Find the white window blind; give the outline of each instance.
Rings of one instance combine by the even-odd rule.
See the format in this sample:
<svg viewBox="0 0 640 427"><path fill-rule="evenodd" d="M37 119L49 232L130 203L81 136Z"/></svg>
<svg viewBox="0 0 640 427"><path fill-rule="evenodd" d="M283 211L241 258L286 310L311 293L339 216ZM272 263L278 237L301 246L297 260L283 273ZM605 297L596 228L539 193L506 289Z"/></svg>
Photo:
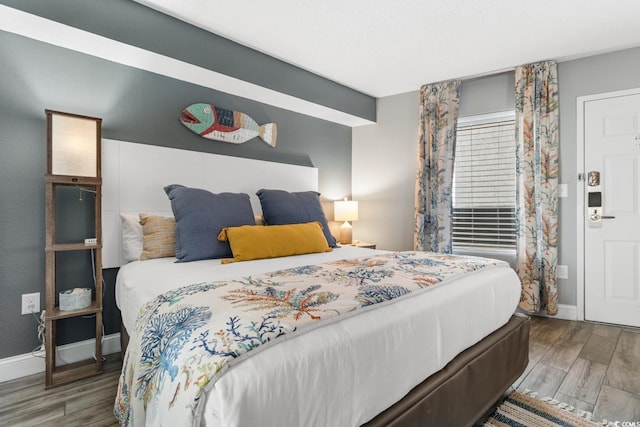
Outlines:
<svg viewBox="0 0 640 427"><path fill-rule="evenodd" d="M515 249L516 230L515 213L515 122L512 114L510 116L479 121L459 122L457 130L454 170L453 191L453 249L483 248L500 249Z"/></svg>

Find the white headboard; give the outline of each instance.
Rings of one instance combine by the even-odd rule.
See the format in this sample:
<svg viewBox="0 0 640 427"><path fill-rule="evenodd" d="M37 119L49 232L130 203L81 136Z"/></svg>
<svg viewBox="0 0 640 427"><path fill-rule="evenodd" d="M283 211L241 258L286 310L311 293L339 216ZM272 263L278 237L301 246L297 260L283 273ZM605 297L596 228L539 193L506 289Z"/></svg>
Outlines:
<svg viewBox="0 0 640 427"><path fill-rule="evenodd" d="M173 216L169 200L162 188L167 185L176 184L205 189L215 193L224 192L241 192L249 194L254 212L261 213L260 204L255 192L261 188L295 191L318 190L318 168L249 159L113 140L102 139L102 163L103 197L102 201L103 245L102 260L104 268L118 267L125 263L122 254L122 239L120 213L146 213L169 216Z"/></svg>

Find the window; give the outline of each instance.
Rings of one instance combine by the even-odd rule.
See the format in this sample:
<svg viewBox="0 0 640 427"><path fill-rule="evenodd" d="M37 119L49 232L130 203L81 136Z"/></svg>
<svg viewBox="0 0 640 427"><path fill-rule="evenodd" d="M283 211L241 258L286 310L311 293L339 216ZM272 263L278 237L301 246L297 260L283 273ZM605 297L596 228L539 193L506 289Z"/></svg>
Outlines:
<svg viewBox="0 0 640 427"><path fill-rule="evenodd" d="M516 159L515 152L515 121L513 113L503 113L498 116L476 116L472 118L462 118L458 121L454 168L453 189L453 250L494 249L504 249L515 250L516 236L515 204L516 200L515 191L516 187L515 174Z"/></svg>

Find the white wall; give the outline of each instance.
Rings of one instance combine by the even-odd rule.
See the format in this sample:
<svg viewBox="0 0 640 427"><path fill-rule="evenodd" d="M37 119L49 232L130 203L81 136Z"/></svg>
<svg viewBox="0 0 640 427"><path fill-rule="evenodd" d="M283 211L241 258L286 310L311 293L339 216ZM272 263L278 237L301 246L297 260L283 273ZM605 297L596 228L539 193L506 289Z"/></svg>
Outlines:
<svg viewBox="0 0 640 427"><path fill-rule="evenodd" d="M418 91L379 99L377 105L377 124L352 129L352 199L359 201L359 220L353 223L353 238L362 241L376 242L378 249L399 250L409 250L413 249L414 194L417 159L417 126L419 114L418 101Z"/></svg>

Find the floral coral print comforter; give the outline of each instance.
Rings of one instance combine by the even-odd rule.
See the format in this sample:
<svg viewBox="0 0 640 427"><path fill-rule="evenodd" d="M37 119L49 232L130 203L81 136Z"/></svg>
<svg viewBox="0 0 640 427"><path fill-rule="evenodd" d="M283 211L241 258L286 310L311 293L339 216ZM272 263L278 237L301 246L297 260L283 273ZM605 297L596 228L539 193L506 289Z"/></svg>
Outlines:
<svg viewBox="0 0 640 427"><path fill-rule="evenodd" d="M113 411L122 425L192 425L203 405L200 398L204 389L215 382L229 366L274 343L283 335L300 334L324 322L331 322L383 304L392 303L402 297L443 285L464 274L504 264L500 261L421 252L399 252L287 269L238 279L195 284L179 288L160 295L142 307L130 338Z"/></svg>

